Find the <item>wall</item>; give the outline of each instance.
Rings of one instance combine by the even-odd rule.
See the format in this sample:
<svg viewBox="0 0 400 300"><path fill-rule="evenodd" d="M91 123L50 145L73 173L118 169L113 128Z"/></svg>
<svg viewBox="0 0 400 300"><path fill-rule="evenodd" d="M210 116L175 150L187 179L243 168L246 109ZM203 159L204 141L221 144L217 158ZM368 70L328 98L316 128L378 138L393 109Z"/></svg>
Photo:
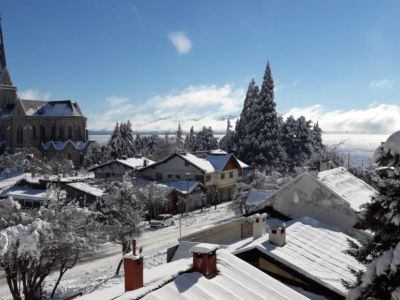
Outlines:
<svg viewBox="0 0 400 300"><path fill-rule="evenodd" d="M114 162L109 164L99 167L94 170L95 178L106 178L113 177L113 178L117 177L121 177L128 171L133 169L127 167L120 163Z"/></svg>
<svg viewBox="0 0 400 300"><path fill-rule="evenodd" d="M291 218L297 218L307 216L318 220L323 223L337 227L343 230L355 225L358 220L356 212L340 198L329 190L308 174L303 174L276 193L269 198L275 210Z"/></svg>

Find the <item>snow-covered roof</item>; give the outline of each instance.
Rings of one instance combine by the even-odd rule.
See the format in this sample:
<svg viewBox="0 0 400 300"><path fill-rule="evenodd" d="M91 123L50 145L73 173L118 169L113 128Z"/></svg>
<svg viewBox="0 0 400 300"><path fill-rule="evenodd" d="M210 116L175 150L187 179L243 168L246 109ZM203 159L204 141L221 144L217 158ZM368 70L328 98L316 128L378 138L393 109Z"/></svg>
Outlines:
<svg viewBox="0 0 400 300"><path fill-rule="evenodd" d="M187 272L191 267L192 259L184 259L162 265L153 269L145 270L144 276L145 286L142 288L134 291L123 293L123 285L109 289L105 289L92 294L81 297L82 300L101 299L136 299L139 297L144 300L149 300L172 299L176 300L183 299L199 300L206 299L230 299L234 300L243 299L250 300L273 299L307 299L302 295L273 278L231 254L225 250L217 250L217 265L218 273L215 277L208 279L198 272ZM148 275L149 273L158 275L156 280L149 281Z"/></svg>
<svg viewBox="0 0 400 300"><path fill-rule="evenodd" d="M205 160L206 159L212 165L215 171L221 172L225 167L229 160L231 159L232 155L230 154L206 154Z"/></svg>
<svg viewBox="0 0 400 300"><path fill-rule="evenodd" d="M68 144L70 144L77 150L85 150L89 142L67 140L68 141L52 141L42 142L41 144L44 150L46 151L51 147L55 150L59 151L64 149Z"/></svg>
<svg viewBox="0 0 400 300"><path fill-rule="evenodd" d="M268 242L268 234L262 237L237 250L236 253L245 252L255 248L289 267L305 276L342 295L346 295L346 289L342 284L342 280L351 281L355 281L355 276L350 272L349 267L362 270L363 266L357 261L358 260L343 252L349 248L348 244L348 240L357 241L333 227L326 225L308 217L303 218L293 220L287 223L286 234L286 244L280 247Z"/></svg>
<svg viewBox="0 0 400 300"><path fill-rule="evenodd" d="M102 197L104 193L102 190L96 187L83 182L75 182L71 183L67 183L66 185L73 188L81 191L94 196L97 197Z"/></svg>
<svg viewBox="0 0 400 300"><path fill-rule="evenodd" d="M10 188L5 190L1 192L0 197L10 197L10 196L17 200L19 199L23 200L23 199L27 200L40 201L38 202L45 200L48 196L48 191L45 189L37 189L25 187L12 187Z"/></svg>
<svg viewBox="0 0 400 300"><path fill-rule="evenodd" d="M198 168L208 173L216 172L213 166L210 162L203 158L200 158L190 153L180 153L182 154L177 154L181 157Z"/></svg>
<svg viewBox="0 0 400 300"><path fill-rule="evenodd" d="M2 177L0 177L0 191L5 189L14 185L18 182L26 177L26 174L20 174L18 175L6 178Z"/></svg>
<svg viewBox="0 0 400 300"><path fill-rule="evenodd" d="M239 164L242 169L247 168L249 168L249 165L240 160L236 158L239 163Z"/></svg>
<svg viewBox="0 0 400 300"><path fill-rule="evenodd" d="M184 194L188 193L186 192L191 193L200 183L197 181L166 181L168 182L163 182L162 184L177 190L178 191Z"/></svg>
<svg viewBox="0 0 400 300"><path fill-rule="evenodd" d="M246 201L246 205L251 206L256 205L265 201L266 201L267 198L272 195L274 191L270 190L265 190L252 188L248 196Z"/></svg>
<svg viewBox="0 0 400 300"><path fill-rule="evenodd" d="M27 115L44 116L83 116L77 103L72 102L71 100L67 100L51 101L46 102L34 100L21 100L24 108Z"/></svg>
<svg viewBox="0 0 400 300"><path fill-rule="evenodd" d="M215 149L208 152L211 154L228 154L227 152L221 149Z"/></svg>
<svg viewBox="0 0 400 300"><path fill-rule="evenodd" d="M125 165L134 169L139 168L145 166L145 161L147 165L150 165L155 163L155 162L151 160L144 157L134 157L136 158L120 159L115 160Z"/></svg>
<svg viewBox="0 0 400 300"><path fill-rule="evenodd" d="M371 197L377 193L376 190L360 179L356 177L349 172L343 167L337 168L325 171L319 172L318 178L321 182L346 201L350 204L351 208L357 211L361 211L361 206L371 201Z"/></svg>

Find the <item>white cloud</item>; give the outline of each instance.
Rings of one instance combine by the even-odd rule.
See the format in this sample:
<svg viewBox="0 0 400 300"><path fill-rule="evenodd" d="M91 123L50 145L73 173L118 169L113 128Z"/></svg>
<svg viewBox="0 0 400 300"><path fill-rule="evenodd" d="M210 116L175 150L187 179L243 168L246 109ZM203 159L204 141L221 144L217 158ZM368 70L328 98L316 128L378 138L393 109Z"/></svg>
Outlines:
<svg viewBox="0 0 400 300"><path fill-rule="evenodd" d="M18 92L18 94L19 98L23 99L32 100L49 100L50 96L50 93L48 92L41 92L37 90L33 89L26 89L28 90L23 90Z"/></svg>
<svg viewBox="0 0 400 300"><path fill-rule="evenodd" d="M112 129L116 121L131 120L134 130L143 131L159 130L162 131L175 131L179 121L184 130L189 130L192 125L196 130L204 126L210 126L216 131L224 131L226 127L226 118L229 117L234 121L234 117L240 113L243 103L245 92L242 88L236 89L228 84L220 87L213 85L190 86L180 91L172 91L166 94L155 96L142 103L134 105L133 101L125 97L110 97L105 100L110 109L103 114L91 115L88 116L89 124L89 128L97 130L104 129Z"/></svg>
<svg viewBox="0 0 400 300"><path fill-rule="evenodd" d="M314 120L314 122L318 121L323 130L329 132L344 132L348 131L357 132L383 132L387 133L395 131L400 128L400 106L396 105L382 104L377 105L370 105L364 109L340 110L326 111L321 104L303 108L293 108L284 115L285 118L292 114L296 117L303 115L308 119Z"/></svg>
<svg viewBox="0 0 400 300"><path fill-rule="evenodd" d="M372 80L370 83L370 87L377 88L391 88L393 84L393 80L383 79L381 80Z"/></svg>
<svg viewBox="0 0 400 300"><path fill-rule="evenodd" d="M191 40L187 37L185 33L178 31L180 32L172 32L168 34L168 38L175 47L178 53L180 54L184 54L189 53L192 47L192 43Z"/></svg>

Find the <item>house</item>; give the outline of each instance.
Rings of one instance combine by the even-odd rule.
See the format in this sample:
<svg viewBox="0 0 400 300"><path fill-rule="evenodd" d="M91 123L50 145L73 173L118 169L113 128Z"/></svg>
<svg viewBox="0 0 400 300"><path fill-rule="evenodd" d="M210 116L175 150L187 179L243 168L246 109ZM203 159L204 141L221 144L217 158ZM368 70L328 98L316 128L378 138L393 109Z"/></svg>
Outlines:
<svg viewBox="0 0 400 300"><path fill-rule="evenodd" d="M87 171L94 172L96 178L113 178L122 177L127 171L136 170L154 164L154 161L151 160L144 157L134 157L136 158L118 159L114 160L91 168Z"/></svg>
<svg viewBox="0 0 400 300"><path fill-rule="evenodd" d="M81 206L86 206L96 202L99 199L103 197L104 191L93 185L83 182L72 182L68 183L62 184L62 188L66 191L68 199L79 201Z"/></svg>
<svg viewBox="0 0 400 300"><path fill-rule="evenodd" d="M72 160L75 165L80 165L88 145L88 135L86 127L86 118L80 109L78 104L70 100L59 100L55 101L22 99L17 96L17 88L13 85L6 60L4 45L2 28L0 23L0 147L3 149L7 147L13 151L22 148L27 148L32 147L40 150L42 155L49 158L58 157ZM65 143L65 147L58 147L58 143ZM53 143L53 146L47 146Z"/></svg>
<svg viewBox="0 0 400 300"><path fill-rule="evenodd" d="M232 252L242 259L284 283L295 286L331 299L344 299L347 291L343 284L343 280L349 282L355 282L355 275L350 271L350 267L357 271L365 268L356 259L344 252L348 249L348 239L356 243L357 241L334 227L329 226L311 218L305 217L293 220L284 225L278 226L271 226L268 230L268 234L263 235L246 244L238 243L238 249Z"/></svg>
<svg viewBox="0 0 400 300"><path fill-rule="evenodd" d="M172 206L171 211L176 213L180 211L186 211L184 212L192 211L199 208L206 206L206 189L203 184L197 181L182 181L167 181L163 183L166 186L172 189L172 190L169 196L172 202ZM179 206L182 205L182 207Z"/></svg>
<svg viewBox="0 0 400 300"><path fill-rule="evenodd" d="M315 174L314 176L309 173L303 173L277 191L264 201L250 208L250 212L260 211L267 207L271 207L278 212L290 218L300 218L306 216L311 217L329 225L345 230L359 224L359 214L362 209L362 205L368 203L375 194L376 196L376 190L363 181L353 175L344 168L340 167L334 169L323 171Z"/></svg>
<svg viewBox="0 0 400 300"><path fill-rule="evenodd" d="M168 299L180 300L187 299L197 300L206 299L249 299L258 300L267 299L271 300L286 299L298 300L309 299L228 252L211 244L198 244L190 250L191 257L158 266L152 269L143 269L143 256L136 253L135 245L132 252L124 256L124 283L97 291L79 298L83 300L102 299L141 299L145 300Z"/></svg>
<svg viewBox="0 0 400 300"><path fill-rule="evenodd" d="M17 181L5 188L0 191L0 199L11 197L16 201L20 203L22 207L27 208L37 208L41 206L44 202L50 199L55 199L55 195L49 189L49 184L45 182L32 182L25 178L21 178L21 179Z"/></svg>
<svg viewBox="0 0 400 300"><path fill-rule="evenodd" d="M344 252L348 249L348 239L358 244L357 240L335 228L308 217L286 221L286 225L283 220L268 218L264 214L238 219L187 235L182 237L178 246L168 249L168 261L178 261L189 257L188 250L200 243L209 243L218 244L220 249L224 249L269 275L287 285L317 295L317 299L325 297L329 299L343 299L347 292L341 281L355 282L356 278L349 268L360 270L364 268L356 259Z"/></svg>
<svg viewBox="0 0 400 300"><path fill-rule="evenodd" d="M198 181L206 187L207 191L207 200L212 202L217 201L226 201L231 199L233 191L235 187L235 183L243 178L244 169L248 168L248 166L236 158L233 154L205 152L199 153L175 153L160 161L139 170L139 174L148 178L163 182L168 181L178 181L183 180Z"/></svg>

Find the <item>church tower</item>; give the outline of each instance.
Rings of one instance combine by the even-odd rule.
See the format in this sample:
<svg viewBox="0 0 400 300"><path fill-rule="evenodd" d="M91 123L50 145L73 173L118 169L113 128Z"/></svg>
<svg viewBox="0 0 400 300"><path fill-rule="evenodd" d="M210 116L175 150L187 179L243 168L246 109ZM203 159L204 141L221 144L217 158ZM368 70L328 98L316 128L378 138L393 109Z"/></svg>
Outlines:
<svg viewBox="0 0 400 300"><path fill-rule="evenodd" d="M7 68L5 52L4 45L3 35L1 23L1 17L0 19L0 115L9 113L13 108L17 100L16 87L13 86L10 75Z"/></svg>

